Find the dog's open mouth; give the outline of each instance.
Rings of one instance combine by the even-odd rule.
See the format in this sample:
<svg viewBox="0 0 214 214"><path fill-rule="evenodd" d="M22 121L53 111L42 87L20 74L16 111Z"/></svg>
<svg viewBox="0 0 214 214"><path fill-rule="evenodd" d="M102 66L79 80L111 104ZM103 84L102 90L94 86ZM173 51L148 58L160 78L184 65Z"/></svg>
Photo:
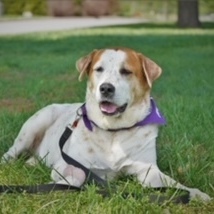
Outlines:
<svg viewBox="0 0 214 214"><path fill-rule="evenodd" d="M123 113L125 110L127 106L127 103L125 103L125 104L121 106L117 106L116 104L106 101L104 101L100 103L100 109L102 112L102 113L110 116L114 115L118 113Z"/></svg>

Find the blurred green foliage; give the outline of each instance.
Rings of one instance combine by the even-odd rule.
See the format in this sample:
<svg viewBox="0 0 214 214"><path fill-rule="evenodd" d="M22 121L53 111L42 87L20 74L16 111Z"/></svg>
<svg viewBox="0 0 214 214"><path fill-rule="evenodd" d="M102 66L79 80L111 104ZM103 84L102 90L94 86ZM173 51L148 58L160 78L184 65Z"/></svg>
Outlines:
<svg viewBox="0 0 214 214"><path fill-rule="evenodd" d="M127 0L118 0L120 5L118 13L123 16L142 16L146 17L151 16L157 14L161 14L167 16L172 15L176 15L177 17L178 3L179 0ZM214 13L214 0L198 0L200 14L209 14Z"/></svg>
<svg viewBox="0 0 214 214"><path fill-rule="evenodd" d="M199 0L199 7L200 13L205 14L207 14L214 13L214 1L212 0Z"/></svg>
<svg viewBox="0 0 214 214"><path fill-rule="evenodd" d="M157 14L170 15L177 15L177 2L180 0L123 0L119 0L117 1L113 0L117 5L119 2L119 7L117 11L117 15L128 16L145 16ZM4 5L4 10L5 14L10 15L20 15L26 11L30 11L36 15L47 15L47 0L1 0ZM214 13L214 0L199 0L199 8L200 14L207 14ZM84 0L74 0L77 3L81 5Z"/></svg>
<svg viewBox="0 0 214 214"><path fill-rule="evenodd" d="M4 13L8 15L20 15L24 12L29 11L36 15L46 15L47 13L46 5L46 1L44 0L2 0L4 7Z"/></svg>

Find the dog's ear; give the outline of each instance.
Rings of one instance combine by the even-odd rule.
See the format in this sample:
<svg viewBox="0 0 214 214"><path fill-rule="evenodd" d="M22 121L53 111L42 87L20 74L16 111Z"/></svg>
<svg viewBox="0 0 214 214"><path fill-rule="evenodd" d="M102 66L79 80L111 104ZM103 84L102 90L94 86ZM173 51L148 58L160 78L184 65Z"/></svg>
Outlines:
<svg viewBox="0 0 214 214"><path fill-rule="evenodd" d="M141 54L139 54L140 59L142 64L143 71L144 71L147 82L150 88L152 87L152 85L153 81L154 81L161 75L162 71L162 70L155 62Z"/></svg>
<svg viewBox="0 0 214 214"><path fill-rule="evenodd" d="M77 69L80 73L79 77L79 81L81 81L86 73L87 74L88 74L92 60L94 53L98 50L95 50L89 54L88 55L81 58L76 62L76 67Z"/></svg>

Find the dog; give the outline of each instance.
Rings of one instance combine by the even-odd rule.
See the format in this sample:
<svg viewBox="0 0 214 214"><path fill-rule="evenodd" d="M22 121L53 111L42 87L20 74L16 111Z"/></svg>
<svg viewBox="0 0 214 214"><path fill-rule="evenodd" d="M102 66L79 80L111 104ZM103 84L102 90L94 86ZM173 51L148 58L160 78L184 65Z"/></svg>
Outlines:
<svg viewBox="0 0 214 214"><path fill-rule="evenodd" d="M160 77L162 70L155 62L142 54L128 48L111 48L95 50L86 56L79 59L76 64L77 69L80 73L79 78L81 81L85 75L88 77L85 105L81 103L69 104L53 104L43 108L36 113L25 122L20 131L11 148L2 156L2 161L5 162L15 159L24 151L30 151L34 154L27 161L27 163L33 165L42 160L47 166L52 168L51 177L53 181L57 183L73 185L79 187L84 183L86 176L83 170L72 165L67 164L61 155L58 143L61 136L66 126L73 123L77 116L77 112L84 112L86 120L81 116L71 136L66 143L64 147L66 154L76 160L102 178L110 180L114 178L121 172L130 175L135 175L140 183L144 186L149 187L162 187L167 186L190 191L191 198L198 197L203 200L210 200L209 196L197 189L187 187L177 182L168 176L161 172L157 165L156 156L156 139L158 135L158 126L164 124L165 120L156 105L150 94L154 81Z"/></svg>

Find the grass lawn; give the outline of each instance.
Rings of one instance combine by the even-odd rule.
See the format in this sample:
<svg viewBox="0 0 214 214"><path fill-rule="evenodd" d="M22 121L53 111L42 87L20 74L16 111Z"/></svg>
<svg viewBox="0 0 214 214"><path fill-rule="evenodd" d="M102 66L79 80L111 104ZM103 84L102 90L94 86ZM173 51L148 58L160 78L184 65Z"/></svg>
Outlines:
<svg viewBox="0 0 214 214"><path fill-rule="evenodd" d="M153 94L161 110L167 119L168 125L162 128L158 140L158 162L161 170L187 186L196 187L214 197L214 78L213 74L214 60L214 24L205 25L203 29L178 29L172 25L147 25L122 26L89 29L52 33L43 33L6 37L0 37L0 157L7 150L12 143L23 123L32 113L44 106L51 103L79 102L84 100L85 90L85 82L77 82L78 74L75 68L75 61L80 57L95 49L112 46L127 46L142 52L158 63L163 69L163 76L154 84ZM214 200L206 204L193 200L189 205L179 205L167 204L160 206L156 204L149 203L146 198L134 198L122 199L120 192L109 198L103 198L95 192L95 187L89 187L87 191L79 193L58 192L46 194L0 194L0 213L101 213L189 213L214 213ZM6 165L0 165L0 184L37 184L50 182L50 170L44 166L30 167L24 165L22 160ZM125 178L117 182L121 190L137 191L141 188L134 179Z"/></svg>

